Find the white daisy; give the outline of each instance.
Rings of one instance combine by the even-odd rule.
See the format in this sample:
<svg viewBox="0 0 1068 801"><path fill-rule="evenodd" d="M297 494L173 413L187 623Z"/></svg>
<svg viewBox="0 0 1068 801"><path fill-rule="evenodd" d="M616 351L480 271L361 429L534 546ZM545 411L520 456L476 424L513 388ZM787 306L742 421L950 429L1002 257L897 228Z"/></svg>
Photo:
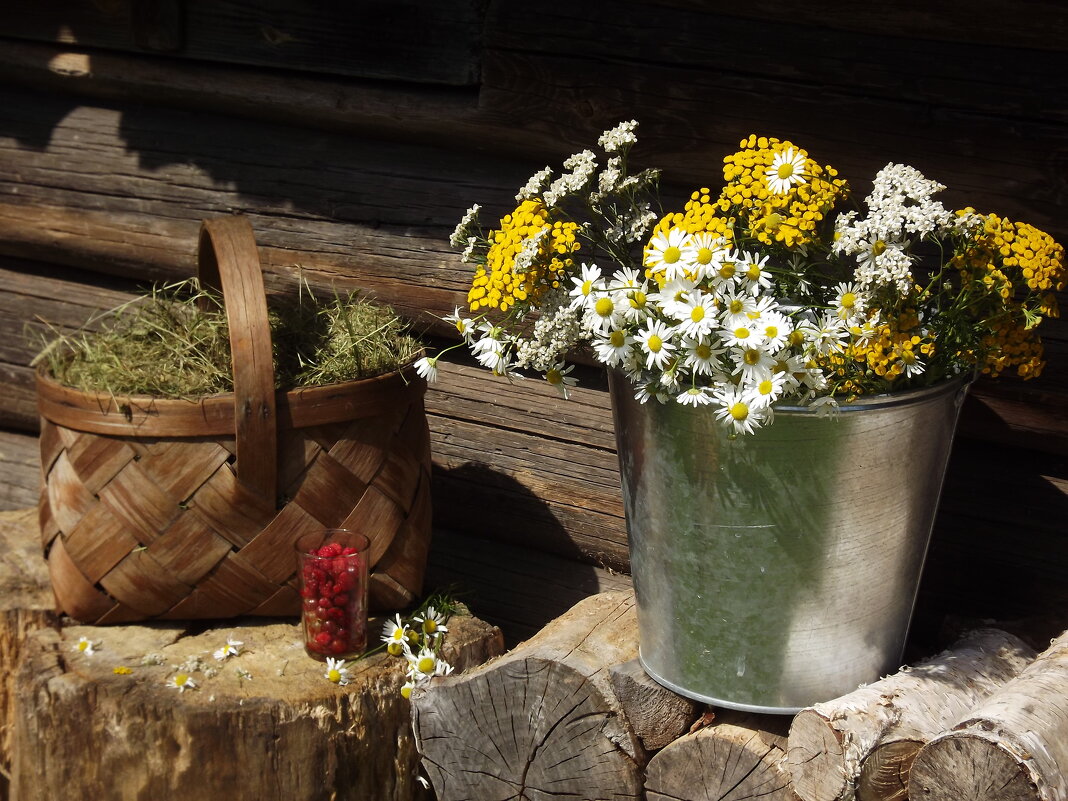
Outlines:
<svg viewBox="0 0 1068 801"><path fill-rule="evenodd" d="M230 637L228 637L224 646L214 651L213 655L216 660L223 660L231 656L235 656L239 654L243 642L235 640Z"/></svg>
<svg viewBox="0 0 1068 801"><path fill-rule="evenodd" d="M738 274L745 289L755 295L771 287L771 273L765 269L768 257L753 253L742 253L743 258Z"/></svg>
<svg viewBox="0 0 1068 801"><path fill-rule="evenodd" d="M789 191L793 185L806 183L805 171L806 165L805 157L801 153L791 148L777 153L776 154L771 165L765 173L765 181L770 191L775 194L783 194Z"/></svg>
<svg viewBox="0 0 1068 801"><path fill-rule="evenodd" d="M394 656L400 656L404 651L408 639L409 629L401 620L400 614L397 612L394 619L388 620L384 623L381 637L381 641L386 644L387 651Z"/></svg>
<svg viewBox="0 0 1068 801"><path fill-rule="evenodd" d="M713 296L695 289L683 300L675 306L675 318L678 322L677 329L685 336L696 338L703 337L712 331L717 325L715 300Z"/></svg>
<svg viewBox="0 0 1068 801"><path fill-rule="evenodd" d="M590 302L587 306L585 322L588 328L595 332L603 332L619 325L622 321L622 309L615 300L615 293L604 292L591 295Z"/></svg>
<svg viewBox="0 0 1068 801"><path fill-rule="evenodd" d="M574 286L568 294L572 298L570 306L575 309L582 308L589 304L590 295L597 289L604 289L601 268L594 264L581 264L580 275L571 277Z"/></svg>
<svg viewBox="0 0 1068 801"><path fill-rule="evenodd" d="M776 311L766 311L752 324L762 335L767 348L773 351L777 351L785 345L793 327L788 317Z"/></svg>
<svg viewBox="0 0 1068 801"><path fill-rule="evenodd" d="M437 381L438 376L437 363L437 357L424 357L415 362L414 366L417 374L429 383L433 383Z"/></svg>
<svg viewBox="0 0 1068 801"><path fill-rule="evenodd" d="M676 400L679 404L688 406L697 407L709 404L713 402L713 397L710 391L705 387L692 386L677 396Z"/></svg>
<svg viewBox="0 0 1068 801"><path fill-rule="evenodd" d="M740 281L740 256L733 250L727 249L724 253L720 254L712 268L708 272L712 287L719 292L727 292L734 288Z"/></svg>
<svg viewBox="0 0 1068 801"><path fill-rule="evenodd" d="M706 339L684 338L682 343L685 354L683 361L684 366L697 375L711 375L721 369L718 357L724 353L724 348L715 347Z"/></svg>
<svg viewBox="0 0 1068 801"><path fill-rule="evenodd" d="M188 689L195 689L197 686L193 679L186 673L178 673L167 682L168 687L176 689L181 693Z"/></svg>
<svg viewBox="0 0 1068 801"><path fill-rule="evenodd" d="M764 338L758 326L751 321L730 329L723 329L719 334L724 344L728 347L761 347L764 343Z"/></svg>
<svg viewBox="0 0 1068 801"><path fill-rule="evenodd" d="M661 231L654 235L646 247L644 253L644 266L653 272L662 272L669 281L685 275L686 264L683 260L683 249L689 241L690 234L679 228L674 227L665 232Z"/></svg>
<svg viewBox="0 0 1068 801"><path fill-rule="evenodd" d="M701 281L717 272L721 260L729 255L729 249L725 245L724 239L705 232L692 235L682 248L683 253L682 260L690 265L690 270L696 280Z"/></svg>
<svg viewBox="0 0 1068 801"><path fill-rule="evenodd" d="M766 348L757 346L758 347L743 347L733 348L730 352L731 357L740 372L743 383L750 384L759 382L770 376L773 372L776 360Z"/></svg>
<svg viewBox="0 0 1068 801"><path fill-rule="evenodd" d="M72 651L85 654L91 656L95 654L95 643L89 639L83 636L79 640L72 648Z"/></svg>
<svg viewBox="0 0 1068 801"><path fill-rule="evenodd" d="M756 299L749 293L742 291L729 291L721 297L720 301L722 310L720 321L721 327L728 330L736 329L741 326L747 326L752 320L751 314L759 314L760 310Z"/></svg>
<svg viewBox="0 0 1068 801"><path fill-rule="evenodd" d="M462 316L461 312L459 307L455 307L453 313L445 316L443 319L447 322L453 323L456 329L466 340L470 340L477 326L472 318Z"/></svg>
<svg viewBox="0 0 1068 801"><path fill-rule="evenodd" d="M670 400L670 396L655 382L645 382L637 386L634 397L638 402L643 404L651 400L655 400L662 404L666 404Z"/></svg>
<svg viewBox="0 0 1068 801"><path fill-rule="evenodd" d="M676 349L676 345L671 341L673 332L667 325L660 321L652 320L638 333L637 340L643 352L646 356L645 364L647 369L663 369Z"/></svg>
<svg viewBox="0 0 1068 801"><path fill-rule="evenodd" d="M577 385L577 379L568 375L574 368L574 365L565 366L563 362L555 365L545 372L545 380L556 389L566 401L570 397L569 389Z"/></svg>
<svg viewBox="0 0 1068 801"><path fill-rule="evenodd" d="M766 418L766 410L752 407L745 397L744 391L733 384L728 384L714 391L714 399L720 405L715 414L718 420L731 427L734 433L750 434L763 423Z"/></svg>
<svg viewBox="0 0 1068 801"><path fill-rule="evenodd" d="M332 682L343 686L348 684L348 678L349 672L345 664L343 659L327 658L327 669L324 677Z"/></svg>
<svg viewBox="0 0 1068 801"><path fill-rule="evenodd" d="M665 315L676 319L680 319L688 314L688 300L696 288L696 282L686 278L679 278L667 282L661 287L659 292L649 295L648 300L653 301Z"/></svg>
<svg viewBox="0 0 1068 801"><path fill-rule="evenodd" d="M424 646L415 654L409 652L406 657L408 662L408 678L417 683L437 674L438 666L438 658L432 649Z"/></svg>
<svg viewBox="0 0 1068 801"><path fill-rule="evenodd" d="M745 399L753 408L764 409L776 402L782 395L786 380L784 374L773 372L758 382L748 386L744 394Z"/></svg>
<svg viewBox="0 0 1068 801"><path fill-rule="evenodd" d="M902 369L906 378L909 378L920 375L924 372L925 368L924 364L917 354L912 349L903 349L900 354L898 364Z"/></svg>
<svg viewBox="0 0 1068 801"><path fill-rule="evenodd" d="M610 367L615 367L633 359L633 351L632 346L635 341L634 337L622 329L613 329L606 334L595 338L593 344L598 360Z"/></svg>
<svg viewBox="0 0 1068 801"><path fill-rule="evenodd" d="M854 320L866 310L867 297L858 284L842 282L832 289L836 294L833 303L837 316L843 320L850 321Z"/></svg>
<svg viewBox="0 0 1068 801"><path fill-rule="evenodd" d="M433 606L428 606L426 610L422 614L415 617L414 622L420 624L424 634L428 636L432 636L447 633L448 629L446 625L446 615L442 612Z"/></svg>

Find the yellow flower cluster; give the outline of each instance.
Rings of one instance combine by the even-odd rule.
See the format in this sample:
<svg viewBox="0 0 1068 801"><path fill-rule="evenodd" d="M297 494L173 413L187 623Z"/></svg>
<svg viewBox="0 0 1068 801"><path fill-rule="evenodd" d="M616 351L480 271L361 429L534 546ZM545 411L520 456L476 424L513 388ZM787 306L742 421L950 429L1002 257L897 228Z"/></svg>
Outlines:
<svg viewBox="0 0 1068 801"><path fill-rule="evenodd" d="M1059 311L1054 292L1065 289L1064 249L1046 233L1030 225L990 214L983 216L983 227L971 235L968 245L950 261L961 275L963 289L976 297L977 310L986 317L991 330L982 339L981 346L987 355L982 366L983 372L995 376L1014 366L1021 377L1030 378L1038 376L1044 367L1042 342L1033 329L1041 316L1058 317ZM961 215L975 213L969 208L957 213Z"/></svg>
<svg viewBox="0 0 1068 801"><path fill-rule="evenodd" d="M927 363L936 350L934 339L921 333L918 326L919 321L913 312L905 312L893 323L884 323L874 327L868 336L855 340L841 350L832 351L827 358L827 366L840 381L839 386L846 393L863 394L871 390L862 380L864 374L877 376L890 383L909 372L910 367L921 367Z"/></svg>
<svg viewBox="0 0 1068 801"><path fill-rule="evenodd" d="M814 239L817 227L838 200L848 192L847 184L832 166L822 166L808 157L807 152L787 141L751 135L740 142L741 151L725 157L723 173L725 185L717 202L720 210L726 214L740 213L746 218L750 234L764 244L781 243L789 247L806 244ZM777 156L787 156L792 154L804 160L803 183L797 183L784 192L774 193L769 186L767 175Z"/></svg>
<svg viewBox="0 0 1068 801"><path fill-rule="evenodd" d="M720 213L712 198L710 188L700 188L692 193L682 212L671 212L662 217L650 234L650 241L660 234L667 234L670 230L677 228L689 234L707 233L724 240L724 247L732 247L734 242L733 222ZM646 276L655 279L662 285L664 281L663 271L654 271L647 269Z"/></svg>
<svg viewBox="0 0 1068 801"><path fill-rule="evenodd" d="M580 246L576 239L577 223L551 220L550 213L540 199L527 199L500 221L500 228L490 234L491 243L487 251L485 264L478 266L468 294L468 302L472 312L482 308L495 308L505 312L516 303L529 300L535 306L545 292L557 286L574 264L571 256ZM517 269L516 258L532 238L541 236L525 270Z"/></svg>

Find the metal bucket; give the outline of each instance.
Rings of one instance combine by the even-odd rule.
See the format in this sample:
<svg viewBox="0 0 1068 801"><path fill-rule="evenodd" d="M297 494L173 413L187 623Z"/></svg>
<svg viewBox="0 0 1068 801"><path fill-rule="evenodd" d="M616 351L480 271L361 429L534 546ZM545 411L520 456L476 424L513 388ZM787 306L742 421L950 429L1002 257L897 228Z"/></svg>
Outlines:
<svg viewBox="0 0 1068 801"><path fill-rule="evenodd" d="M774 422L753 435L730 438L709 407L695 409L677 404L637 403L627 378L613 373L610 380L638 614L641 663L651 677L678 693L711 705L767 713L787 713L840 696L897 669L900 664L959 411L967 388L963 380L952 380L927 389L860 399L829 420L800 407L776 407Z"/></svg>

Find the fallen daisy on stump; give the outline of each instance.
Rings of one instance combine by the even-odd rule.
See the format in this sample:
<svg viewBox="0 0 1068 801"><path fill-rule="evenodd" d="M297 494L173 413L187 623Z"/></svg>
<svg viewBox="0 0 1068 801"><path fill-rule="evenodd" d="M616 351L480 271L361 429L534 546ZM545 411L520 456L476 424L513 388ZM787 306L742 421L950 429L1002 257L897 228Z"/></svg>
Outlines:
<svg viewBox="0 0 1068 801"><path fill-rule="evenodd" d="M240 652L243 642L228 637L224 646L214 651L214 658L221 661L231 656L237 656Z"/></svg>
<svg viewBox="0 0 1068 801"><path fill-rule="evenodd" d="M91 656L95 653L94 649L96 644L84 636L79 639L79 641L73 646L72 651L79 652Z"/></svg>
<svg viewBox="0 0 1068 801"><path fill-rule="evenodd" d="M331 682L344 686L348 684L348 678L349 672L345 664L343 659L327 658L327 669L324 675Z"/></svg>
<svg viewBox="0 0 1068 801"><path fill-rule="evenodd" d="M193 679L186 673L178 673L168 681L167 686L176 689L181 693L188 689L195 689L197 686Z"/></svg>

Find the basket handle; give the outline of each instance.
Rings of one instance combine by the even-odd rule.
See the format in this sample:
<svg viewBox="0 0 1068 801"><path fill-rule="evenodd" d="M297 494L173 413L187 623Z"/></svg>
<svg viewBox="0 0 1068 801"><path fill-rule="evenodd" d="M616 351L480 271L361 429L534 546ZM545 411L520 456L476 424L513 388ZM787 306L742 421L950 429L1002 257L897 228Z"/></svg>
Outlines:
<svg viewBox="0 0 1068 801"><path fill-rule="evenodd" d="M277 461L277 425L272 344L262 272L252 226L248 219L238 214L204 221L201 227L198 248L198 274L202 286L221 290L228 320L235 397L236 471L239 482L265 504L265 510L273 511L276 505Z"/></svg>

